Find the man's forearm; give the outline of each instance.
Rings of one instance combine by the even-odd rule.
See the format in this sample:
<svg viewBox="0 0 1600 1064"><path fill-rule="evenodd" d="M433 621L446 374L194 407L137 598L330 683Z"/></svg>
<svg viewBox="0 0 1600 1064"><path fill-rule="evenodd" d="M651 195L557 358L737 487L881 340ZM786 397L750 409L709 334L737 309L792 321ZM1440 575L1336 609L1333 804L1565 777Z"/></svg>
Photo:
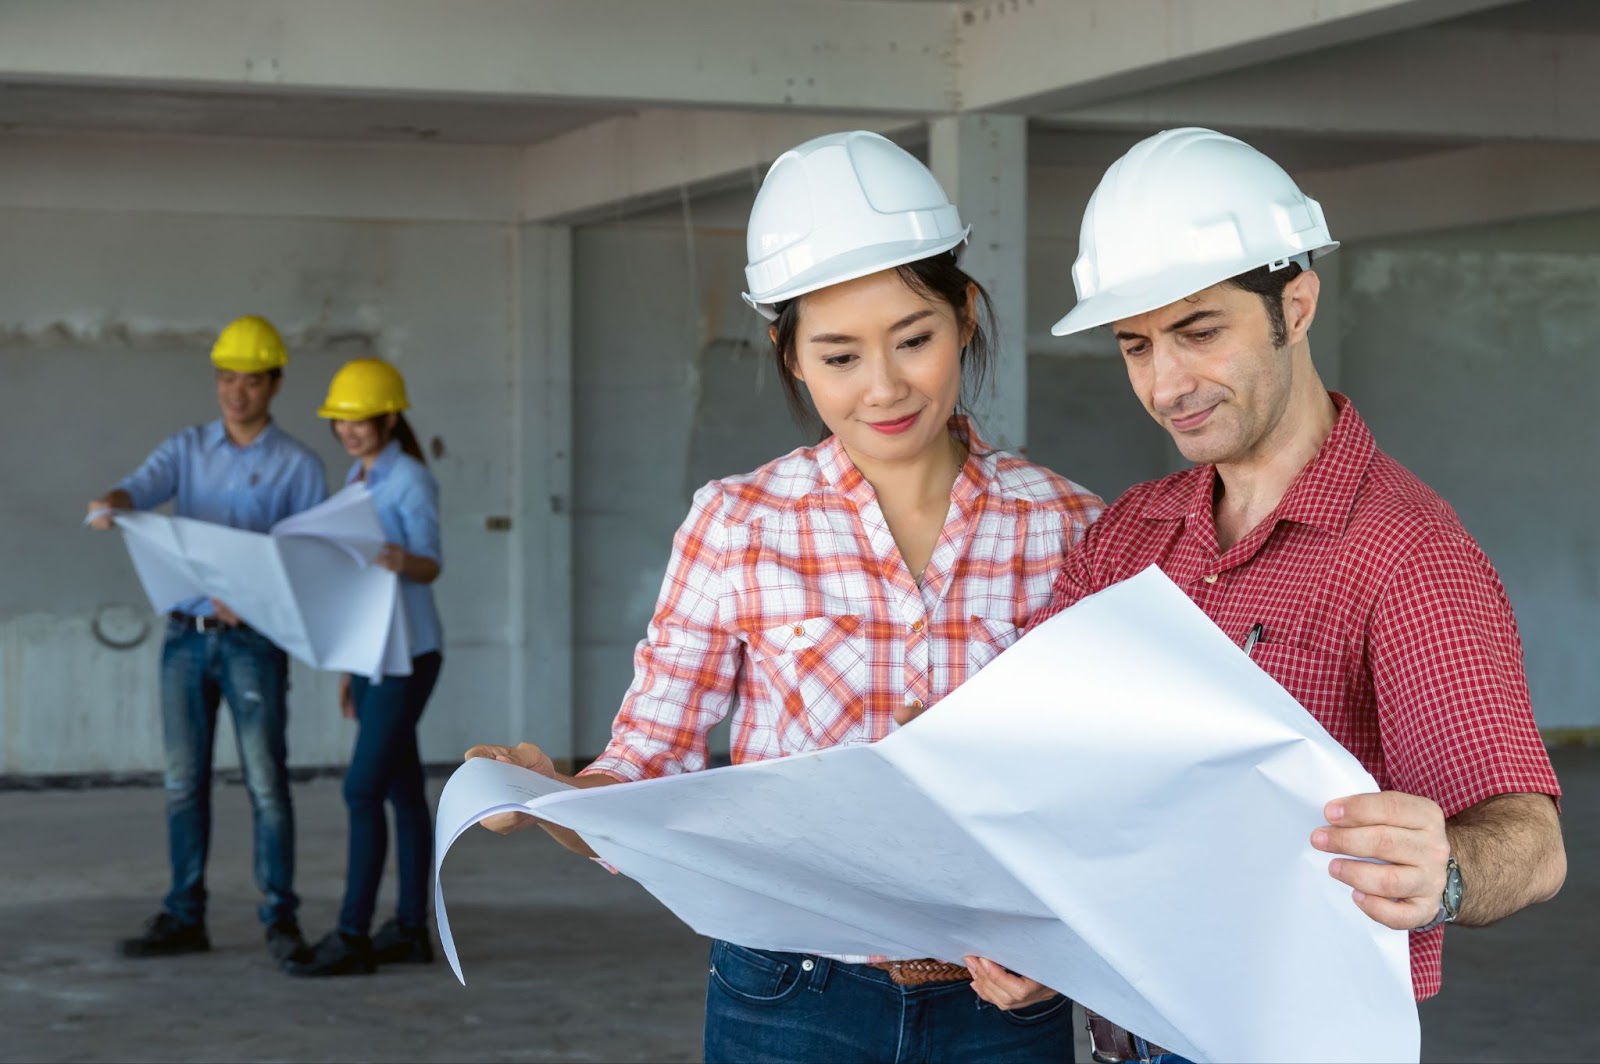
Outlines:
<svg viewBox="0 0 1600 1064"><path fill-rule="evenodd" d="M1530 905L1551 899L1561 888L1567 871L1565 851L1554 801L1548 795L1523 793L1495 796L1465 810L1445 823L1452 854L1460 867L1464 897L1455 923L1465 926L1487 926Z"/></svg>

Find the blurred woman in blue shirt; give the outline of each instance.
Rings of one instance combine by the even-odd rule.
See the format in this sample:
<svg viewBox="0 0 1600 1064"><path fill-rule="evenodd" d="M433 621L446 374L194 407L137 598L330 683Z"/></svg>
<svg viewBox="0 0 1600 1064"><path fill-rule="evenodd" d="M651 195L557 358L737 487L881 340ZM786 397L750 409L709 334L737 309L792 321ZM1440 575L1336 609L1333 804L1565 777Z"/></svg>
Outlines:
<svg viewBox="0 0 1600 1064"><path fill-rule="evenodd" d="M343 786L350 821L347 884L337 926L317 943L309 959L286 965L291 974L312 976L372 973L378 964L432 961L432 945L426 922L432 836L416 729L441 668L442 631L430 587L441 571L438 487L403 412L409 407L401 374L390 364L373 358L348 362L334 377L319 416L331 420L333 432L355 460L345 483L365 482L388 541L376 561L400 577L400 598L413 658L410 676L343 676L340 701L343 715L358 722L357 739ZM396 917L368 937L388 849L384 802L394 808L399 886Z"/></svg>

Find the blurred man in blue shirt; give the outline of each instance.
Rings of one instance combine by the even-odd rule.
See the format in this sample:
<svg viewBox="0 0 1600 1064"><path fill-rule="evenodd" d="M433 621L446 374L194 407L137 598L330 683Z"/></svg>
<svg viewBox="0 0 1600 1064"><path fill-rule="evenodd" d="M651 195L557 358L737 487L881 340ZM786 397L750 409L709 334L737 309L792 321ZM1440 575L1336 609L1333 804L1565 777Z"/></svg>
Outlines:
<svg viewBox="0 0 1600 1064"><path fill-rule="evenodd" d="M141 936L120 942L120 952L129 957L167 956L210 949L205 926L205 864L209 845L212 756L220 700L227 699L255 824L254 875L265 897L259 911L270 951L279 964L306 956L306 945L295 914L299 903L293 889L294 827L286 751L288 660L284 651L245 624L224 603L201 598L177 604L169 618L163 651L162 695L171 890ZM222 418L172 434L112 491L88 504L95 529L113 528L109 511L152 508L174 498L176 515L263 533L281 519L322 502L327 493L324 468L316 454L273 424L269 406L279 390L287 353L278 331L262 317L243 317L227 326L211 352Z"/></svg>

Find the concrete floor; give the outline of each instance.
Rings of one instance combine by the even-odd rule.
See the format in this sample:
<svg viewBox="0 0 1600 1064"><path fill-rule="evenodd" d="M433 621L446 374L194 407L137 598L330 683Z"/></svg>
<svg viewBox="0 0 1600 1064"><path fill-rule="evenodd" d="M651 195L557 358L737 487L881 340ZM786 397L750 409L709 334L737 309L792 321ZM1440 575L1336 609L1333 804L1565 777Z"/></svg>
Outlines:
<svg viewBox="0 0 1600 1064"><path fill-rule="evenodd" d="M113 940L136 932L164 889L164 826L157 788L0 793L0 987L0 1059L40 1061L358 1061L686 1061L698 1059L706 946L629 881L574 858L534 834L505 839L472 832L453 849L445 878L469 985L457 986L445 965L388 970L369 978L295 981L273 970L261 941L249 872L250 820L241 788L218 789L211 873L213 953L176 959L132 961L113 956ZM1568 792L1565 821L1572 873L1561 897L1496 929L1451 931L1446 947L1446 992L1423 1007L1424 1061L1600 1061L1600 1025L1594 1020L1596 948L1600 935L1600 750L1557 751L1557 768ZM344 820L337 780L297 784L304 925L312 937L329 928L342 886Z"/></svg>

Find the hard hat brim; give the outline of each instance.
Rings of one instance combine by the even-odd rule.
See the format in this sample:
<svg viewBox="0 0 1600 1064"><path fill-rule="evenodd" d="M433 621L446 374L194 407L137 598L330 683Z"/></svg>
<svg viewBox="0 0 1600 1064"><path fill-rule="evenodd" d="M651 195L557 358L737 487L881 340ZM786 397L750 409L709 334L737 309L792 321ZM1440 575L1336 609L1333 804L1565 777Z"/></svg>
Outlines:
<svg viewBox="0 0 1600 1064"><path fill-rule="evenodd" d="M1052 326L1051 335L1066 336L1146 313L1194 295L1238 275L1257 269L1266 264L1254 261L1220 267L1214 263L1199 264L1184 270L1168 271L1150 284L1107 289L1082 300ZM1338 241L1332 241L1308 253L1314 260L1339 247Z"/></svg>
<svg viewBox="0 0 1600 1064"><path fill-rule="evenodd" d="M324 405L318 409L317 414L320 419L358 421L368 420L393 413L402 413L408 409L409 405L387 405L377 409L363 408L335 407Z"/></svg>
<svg viewBox="0 0 1600 1064"><path fill-rule="evenodd" d="M283 369L287 364L287 359L263 361L259 361L236 359L218 359L214 357L211 362L214 368L228 372L247 373L267 373L277 369Z"/></svg>
<svg viewBox="0 0 1600 1064"><path fill-rule="evenodd" d="M776 306L802 295L940 254L964 244L970 233L970 225L956 235L916 241L905 241L867 246L844 255L836 256L791 278L783 285L769 292L742 294L744 301L771 321L777 318Z"/></svg>

